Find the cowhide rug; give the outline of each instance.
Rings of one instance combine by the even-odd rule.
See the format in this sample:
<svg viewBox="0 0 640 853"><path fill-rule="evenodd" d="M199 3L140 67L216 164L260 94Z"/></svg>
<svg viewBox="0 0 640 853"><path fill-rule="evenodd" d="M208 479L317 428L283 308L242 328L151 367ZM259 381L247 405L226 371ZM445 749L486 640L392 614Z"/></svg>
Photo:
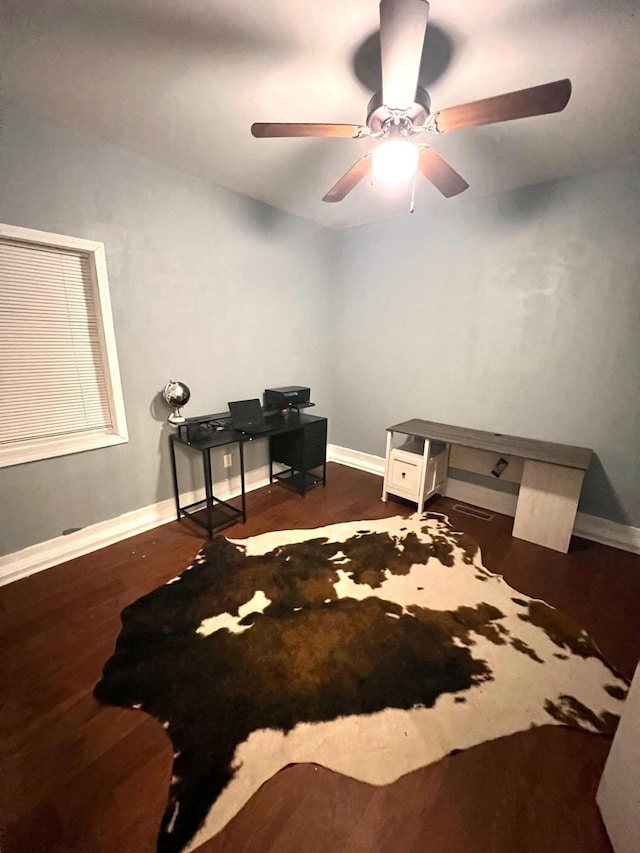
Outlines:
<svg viewBox="0 0 640 853"><path fill-rule="evenodd" d="M627 684L604 660L589 636L568 617L544 603L518 593L482 566L478 549L465 534L454 532L444 515L428 514L338 524L320 529L271 532L244 540L213 539L182 574L124 609L122 631L94 694L103 703L140 709L161 721L174 746L174 764L168 804L158 839L158 851L192 850L219 831L265 781L289 763L313 762L368 783L382 785L455 751L534 726L557 723L611 736L627 693Z"/></svg>

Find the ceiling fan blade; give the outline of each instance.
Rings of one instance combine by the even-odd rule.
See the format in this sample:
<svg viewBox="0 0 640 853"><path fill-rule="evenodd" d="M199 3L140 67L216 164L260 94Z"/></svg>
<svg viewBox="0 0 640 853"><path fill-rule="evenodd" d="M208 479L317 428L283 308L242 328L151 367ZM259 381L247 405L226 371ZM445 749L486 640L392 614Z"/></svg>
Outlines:
<svg viewBox="0 0 640 853"><path fill-rule="evenodd" d="M262 123L258 122L251 125L251 132L254 137L259 138L286 137L327 137L356 138L366 134L367 128L358 125L346 124L288 123Z"/></svg>
<svg viewBox="0 0 640 853"><path fill-rule="evenodd" d="M571 82L568 78L558 81L448 108L434 114L431 118L438 132L445 132L532 116L547 114L562 111L568 102L571 94Z"/></svg>
<svg viewBox="0 0 640 853"><path fill-rule="evenodd" d="M323 197L323 202L338 202L344 199L348 193L350 193L360 181L364 179L371 172L371 154L369 153L359 159L339 180Z"/></svg>
<svg viewBox="0 0 640 853"><path fill-rule="evenodd" d="M389 109L406 110L414 103L430 4L424 0L380 0L380 33L383 89L383 102Z"/></svg>
<svg viewBox="0 0 640 853"><path fill-rule="evenodd" d="M418 169L445 197L449 198L462 192L468 188L468 184L440 155L427 145L418 146L420 151Z"/></svg>

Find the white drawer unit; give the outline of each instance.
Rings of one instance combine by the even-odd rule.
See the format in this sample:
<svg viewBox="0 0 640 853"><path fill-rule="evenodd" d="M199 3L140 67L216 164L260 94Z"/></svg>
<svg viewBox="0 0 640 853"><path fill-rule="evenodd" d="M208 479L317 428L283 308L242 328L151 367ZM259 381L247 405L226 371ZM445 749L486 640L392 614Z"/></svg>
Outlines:
<svg viewBox="0 0 640 853"><path fill-rule="evenodd" d="M404 443L395 448L393 432L387 430L387 448L382 500L386 501L389 493L416 502L419 512L422 512L427 499L444 488L447 475L447 451L446 446L435 444L423 439L416 439L403 435Z"/></svg>
<svg viewBox="0 0 640 853"><path fill-rule="evenodd" d="M413 499L418 492L422 478L423 464L423 457L415 454L405 453L399 450L392 450L389 462L389 478L388 487L390 492Z"/></svg>

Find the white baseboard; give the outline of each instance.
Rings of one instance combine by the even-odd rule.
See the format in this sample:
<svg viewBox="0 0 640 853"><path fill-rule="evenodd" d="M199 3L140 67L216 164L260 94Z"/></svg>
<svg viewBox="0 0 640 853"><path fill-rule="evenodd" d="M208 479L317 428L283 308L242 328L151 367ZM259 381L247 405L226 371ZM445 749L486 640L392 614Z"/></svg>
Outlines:
<svg viewBox="0 0 640 853"><path fill-rule="evenodd" d="M176 518L175 502L172 498L124 514L109 520L90 525L73 533L36 544L14 553L0 557L0 586L28 576L172 521ZM224 501L240 494L240 480L238 475L214 484L214 493ZM245 479L245 490L252 491L269 483L268 465L247 472ZM204 488L197 491L181 494L182 506L204 499Z"/></svg>
<svg viewBox="0 0 640 853"><path fill-rule="evenodd" d="M385 462L384 458L356 451L336 445L328 444L327 449L327 460L341 464L360 470L375 474L379 476L384 476L384 470Z"/></svg>
<svg viewBox="0 0 640 853"><path fill-rule="evenodd" d="M609 520L578 512L573 531L574 535L609 546L634 553L640 554L640 528L620 524ZM509 516L515 517L517 495L499 491L483 486L449 478L444 493L447 497ZM384 458L334 445L328 445L328 458L333 461L381 476L384 476Z"/></svg>
<svg viewBox="0 0 640 853"><path fill-rule="evenodd" d="M640 528L620 524L609 520L578 512L574 526L573 534L596 542L633 553L640 554Z"/></svg>

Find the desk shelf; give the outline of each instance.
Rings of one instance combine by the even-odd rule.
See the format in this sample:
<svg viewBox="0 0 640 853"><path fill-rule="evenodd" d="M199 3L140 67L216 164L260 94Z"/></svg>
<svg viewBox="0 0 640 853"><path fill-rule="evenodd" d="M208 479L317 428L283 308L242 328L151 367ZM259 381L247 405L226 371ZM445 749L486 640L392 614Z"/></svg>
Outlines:
<svg viewBox="0 0 640 853"><path fill-rule="evenodd" d="M207 504L207 498L188 505L180 507L178 511L178 517L185 517L209 532L216 531L243 519L243 510L223 501L213 497L214 502L209 511Z"/></svg>
<svg viewBox="0 0 640 853"><path fill-rule="evenodd" d="M284 471L278 472L273 474L273 480L276 480L300 494L304 494L308 489L318 484L323 483L324 479L323 475L318 474L308 471L304 472L289 468Z"/></svg>

